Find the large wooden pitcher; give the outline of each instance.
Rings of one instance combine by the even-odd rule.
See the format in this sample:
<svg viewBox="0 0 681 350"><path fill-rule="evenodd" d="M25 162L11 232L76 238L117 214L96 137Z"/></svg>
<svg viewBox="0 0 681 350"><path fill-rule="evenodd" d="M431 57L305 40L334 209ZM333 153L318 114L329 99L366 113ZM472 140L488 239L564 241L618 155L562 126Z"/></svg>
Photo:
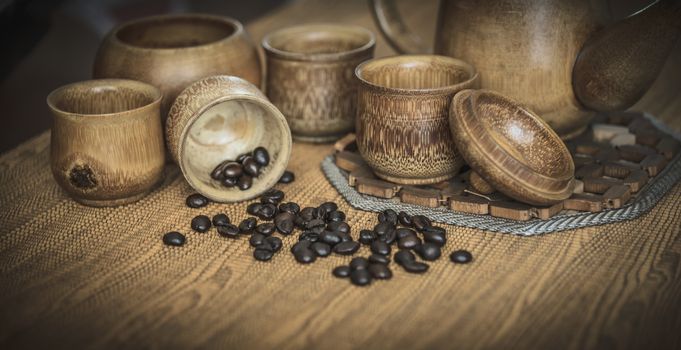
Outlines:
<svg viewBox="0 0 681 350"><path fill-rule="evenodd" d="M480 87L494 90L520 101L544 118L562 137L567 138L583 130L594 111L624 110L639 100L656 78L680 32L681 12L678 5L660 1L617 23L610 23L605 0L441 0L434 49L435 53L456 57L472 63L480 74ZM389 43L400 53L420 53L429 51L420 38L409 31L400 17L394 0L372 0L374 17Z"/></svg>

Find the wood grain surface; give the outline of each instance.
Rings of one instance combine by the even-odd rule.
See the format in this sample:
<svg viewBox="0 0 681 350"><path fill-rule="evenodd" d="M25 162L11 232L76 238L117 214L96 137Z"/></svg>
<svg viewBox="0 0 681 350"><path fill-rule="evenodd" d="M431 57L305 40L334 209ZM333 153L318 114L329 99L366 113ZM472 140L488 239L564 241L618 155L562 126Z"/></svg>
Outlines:
<svg viewBox="0 0 681 350"><path fill-rule="evenodd" d="M332 277L330 268L348 261L349 257L329 257L309 266L297 265L287 250L293 242L286 238L283 252L268 263L255 262L245 240L227 241L214 233L189 233L187 245L174 250L161 245L161 234L172 229L189 230L189 221L197 212L184 207L183 200L191 192L176 168L168 167L162 187L136 204L113 209L90 208L75 203L62 192L49 174L49 133L44 133L0 157L0 348L228 348L232 349L363 348L372 349L395 348L521 348L619 348L672 349L681 347L681 199L681 185L677 185L652 211L637 220L594 228L526 238L447 226L449 240L443 252L464 248L474 253L474 263L458 267L443 259L433 264L427 274L416 277L396 268L394 279L361 289ZM347 214L354 233L376 223L376 215L351 209L325 180L319 168L319 161L334 148L295 143L289 168L296 173L296 182L282 187L292 199L310 205L334 199ZM340 1L304 0L293 3L249 25L256 40L270 30L295 23L328 21L360 24L375 31L365 1ZM650 111L681 131L680 65L668 62L661 77L636 108ZM434 1L405 1L402 6L425 25L431 25ZM225 212L235 220L244 218L246 203L238 205L209 205L202 213ZM377 55L388 55L386 43L377 41ZM681 58L681 47L678 43L673 57Z"/></svg>

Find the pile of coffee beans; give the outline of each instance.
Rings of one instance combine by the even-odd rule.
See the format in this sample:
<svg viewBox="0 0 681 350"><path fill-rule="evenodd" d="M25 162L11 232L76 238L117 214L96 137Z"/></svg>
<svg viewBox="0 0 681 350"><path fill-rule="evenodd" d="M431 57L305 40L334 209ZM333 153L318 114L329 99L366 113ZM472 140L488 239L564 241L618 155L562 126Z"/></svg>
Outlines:
<svg viewBox="0 0 681 350"><path fill-rule="evenodd" d="M229 188L236 187L243 191L251 188L254 178L258 177L262 168L267 166L270 161L270 156L267 150L263 147L257 147L251 152L240 155L236 160L226 160L217 165L210 174L211 179L218 181L224 186Z"/></svg>

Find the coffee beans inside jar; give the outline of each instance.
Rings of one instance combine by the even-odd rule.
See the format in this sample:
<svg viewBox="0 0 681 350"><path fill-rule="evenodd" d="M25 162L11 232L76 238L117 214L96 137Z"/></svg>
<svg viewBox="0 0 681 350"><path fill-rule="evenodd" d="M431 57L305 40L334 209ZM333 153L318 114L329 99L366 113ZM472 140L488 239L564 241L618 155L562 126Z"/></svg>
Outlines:
<svg viewBox="0 0 681 350"><path fill-rule="evenodd" d="M247 190L251 188L254 180L261 174L262 169L269 165L270 161L270 156L268 151L263 147L257 147L251 152L238 156L236 160L224 160L216 166L210 174L212 179L218 182L223 186L229 188L236 187L243 191Z"/></svg>

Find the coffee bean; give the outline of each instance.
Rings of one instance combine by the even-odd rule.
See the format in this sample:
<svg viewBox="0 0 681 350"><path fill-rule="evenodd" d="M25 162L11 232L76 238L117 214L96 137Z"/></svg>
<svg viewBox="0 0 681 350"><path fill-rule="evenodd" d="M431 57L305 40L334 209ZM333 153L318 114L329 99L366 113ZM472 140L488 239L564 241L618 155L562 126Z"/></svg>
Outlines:
<svg viewBox="0 0 681 350"><path fill-rule="evenodd" d="M318 211L321 218L325 218L327 214L338 209L338 207L336 203L332 202L326 202L322 204L318 207Z"/></svg>
<svg viewBox="0 0 681 350"><path fill-rule="evenodd" d="M249 242L251 246L256 247L264 243L266 236L258 233L254 233L249 239Z"/></svg>
<svg viewBox="0 0 681 350"><path fill-rule="evenodd" d="M270 250L264 249L255 249L253 253L254 258L259 261L266 261L270 260L273 256L274 254L275 253Z"/></svg>
<svg viewBox="0 0 681 350"><path fill-rule="evenodd" d="M359 286L364 286L370 284L372 279L371 275L368 270L364 269L359 269L361 270L355 270L350 273L350 279L353 284Z"/></svg>
<svg viewBox="0 0 681 350"><path fill-rule="evenodd" d="M252 203L248 205L246 210L248 214L253 215L257 215L263 205L262 203Z"/></svg>
<svg viewBox="0 0 681 350"><path fill-rule="evenodd" d="M360 243L367 245L371 244L377 237L376 233L371 230L367 230L365 229L360 231L359 240Z"/></svg>
<svg viewBox="0 0 681 350"><path fill-rule="evenodd" d="M325 243L321 242L316 242L311 245L311 249L315 252L317 256L321 257L325 257L329 255L331 252L331 246Z"/></svg>
<svg viewBox="0 0 681 350"><path fill-rule="evenodd" d="M421 240L415 235L408 235L398 241L398 247L401 249L412 249L416 247L417 246L421 245Z"/></svg>
<svg viewBox="0 0 681 350"><path fill-rule="evenodd" d="M401 265L408 263L415 262L415 257L413 253L412 253L408 250L399 250L396 254L395 252L394 258L395 262L396 262Z"/></svg>
<svg viewBox="0 0 681 350"><path fill-rule="evenodd" d="M312 229L318 227L325 227L326 225L325 221L321 219L315 219L308 221L305 226L306 229Z"/></svg>
<svg viewBox="0 0 681 350"><path fill-rule="evenodd" d="M184 235L178 232L175 231L171 232L165 233L162 239L163 243L167 245L174 246L181 246L185 243L186 239Z"/></svg>
<svg viewBox="0 0 681 350"><path fill-rule="evenodd" d="M293 245L291 248L291 253L295 254L299 251L305 249L309 249L311 245L311 242L306 240L301 240Z"/></svg>
<svg viewBox="0 0 681 350"><path fill-rule="evenodd" d="M350 234L342 232L334 232L341 238L341 242L351 241L353 240Z"/></svg>
<svg viewBox="0 0 681 350"><path fill-rule="evenodd" d="M334 246L342 241L341 237L335 232L329 231L323 231L319 236L319 241L323 242L332 246Z"/></svg>
<svg viewBox="0 0 681 350"><path fill-rule="evenodd" d="M230 188L235 186L238 184L239 178L233 178L225 177L221 182L224 187L226 187Z"/></svg>
<svg viewBox="0 0 681 350"><path fill-rule="evenodd" d="M398 215L398 220L403 226L410 227L413 225L411 216L405 212L401 211Z"/></svg>
<svg viewBox="0 0 681 350"><path fill-rule="evenodd" d="M406 271L412 273L423 273L427 271L429 267L430 266L424 263L413 261L410 262L407 262L401 265L404 269Z"/></svg>
<svg viewBox="0 0 681 350"><path fill-rule="evenodd" d="M423 260L429 261L433 261L438 259L441 255L441 250L439 246L434 243L426 242L418 246L413 249Z"/></svg>
<svg viewBox="0 0 681 350"><path fill-rule="evenodd" d="M427 242L435 244L441 247L446 243L446 235L438 232L429 231L428 231L421 232L425 242Z"/></svg>
<svg viewBox="0 0 681 350"><path fill-rule="evenodd" d="M229 160L225 160L216 166L212 172L210 173L210 177L215 180L222 180L224 177L224 170L227 164L231 163L230 162Z"/></svg>
<svg viewBox="0 0 681 350"><path fill-rule="evenodd" d="M263 147L258 147L253 150L252 155L253 153L253 158L258 165L262 167L264 167L268 165L270 161L270 157L268 151Z"/></svg>
<svg viewBox="0 0 681 350"><path fill-rule="evenodd" d="M390 209L386 209L385 211L381 212L378 216L379 223L380 222L388 222L392 224L393 225L397 225L398 221L398 216L396 212L394 210Z"/></svg>
<svg viewBox="0 0 681 350"><path fill-rule="evenodd" d="M392 272L387 265L383 264L371 264L368 269L369 273L371 274L373 278L378 279L388 279L392 278Z"/></svg>
<svg viewBox="0 0 681 350"><path fill-rule="evenodd" d="M338 266L332 270L333 275L336 277L341 278L345 278L349 276L351 272L351 270L349 266Z"/></svg>
<svg viewBox="0 0 681 350"><path fill-rule="evenodd" d="M265 238L265 243L269 244L269 245L272 249L274 252L278 252L282 247L283 243L282 242L278 237L270 236Z"/></svg>
<svg viewBox="0 0 681 350"><path fill-rule="evenodd" d="M236 162L230 162L225 165L223 172L223 177L228 178L238 178L244 173L242 165Z"/></svg>
<svg viewBox="0 0 681 350"><path fill-rule="evenodd" d="M198 208L206 206L209 202L209 200L204 196L200 194L196 193L189 195L186 199L186 205L191 208Z"/></svg>
<svg viewBox="0 0 681 350"><path fill-rule="evenodd" d="M297 214L294 218L294 223L296 227L302 230L306 230L305 229L307 222L302 218L298 215Z"/></svg>
<svg viewBox="0 0 681 350"><path fill-rule="evenodd" d="M327 230L333 231L337 232L350 233L351 229L349 225L345 222L330 222L326 227Z"/></svg>
<svg viewBox="0 0 681 350"><path fill-rule="evenodd" d="M294 257L298 262L302 264L306 264L311 263L315 261L317 256L316 256L315 252L310 249L305 248L307 249L302 249L294 253Z"/></svg>
<svg viewBox="0 0 681 350"><path fill-rule="evenodd" d="M446 234L446 230L444 228L436 226L432 226L432 225L427 227L422 230L424 232L429 232L436 233L444 235Z"/></svg>
<svg viewBox="0 0 681 350"><path fill-rule="evenodd" d="M212 222L214 226L223 226L231 223L230 219L227 215L223 213L220 213L213 216Z"/></svg>
<svg viewBox="0 0 681 350"><path fill-rule="evenodd" d="M345 255L351 255L353 254L359 249L360 245L358 242L352 241L346 241L337 244L333 247L333 251L338 254Z"/></svg>
<svg viewBox="0 0 681 350"><path fill-rule="evenodd" d="M387 255L375 254L373 254L369 256L368 261L373 264L386 264L386 265L390 263L390 257Z"/></svg>
<svg viewBox="0 0 681 350"><path fill-rule="evenodd" d="M299 236L299 240L304 240L312 242L317 242L319 239L319 234L309 231L305 231Z"/></svg>
<svg viewBox="0 0 681 350"><path fill-rule="evenodd" d="M260 199L262 203L269 203L277 205L282 201L285 195L282 191L275 189L271 189L262 194L260 198Z"/></svg>
<svg viewBox="0 0 681 350"><path fill-rule="evenodd" d="M287 184L292 182L295 180L295 176L293 172L289 171L284 171L284 172L278 181L280 183L282 183Z"/></svg>
<svg viewBox="0 0 681 350"><path fill-rule="evenodd" d="M277 207L273 204L268 203L261 206L256 214L260 219L265 220L272 220L278 212Z"/></svg>
<svg viewBox="0 0 681 350"><path fill-rule="evenodd" d="M426 217L422 215L414 215L416 216L412 216L412 222L414 227L419 231L421 231L430 226L431 226L431 224L430 220Z"/></svg>
<svg viewBox="0 0 681 350"><path fill-rule="evenodd" d="M255 231L260 234L262 234L268 236L272 234L276 229L276 227L274 223L268 222L270 223L264 223L257 225Z"/></svg>
<svg viewBox="0 0 681 350"><path fill-rule="evenodd" d="M248 175L252 177L257 177L259 174L260 170L260 166L256 163L255 159L249 156L247 156L242 162L243 172Z"/></svg>
<svg viewBox="0 0 681 350"><path fill-rule="evenodd" d="M228 225L224 225L216 226L217 231L221 236L226 237L233 238L237 238L239 233L239 228L236 226L232 224L226 224Z"/></svg>
<svg viewBox="0 0 681 350"><path fill-rule="evenodd" d="M252 156L252 153L250 152L239 155L236 159L236 162L241 163L243 162L246 157L251 156Z"/></svg>
<svg viewBox="0 0 681 350"><path fill-rule="evenodd" d="M256 218L252 217L243 220L239 225L239 227L240 233L244 234L248 234L252 232L255 228L257 226L257 222Z"/></svg>
<svg viewBox="0 0 681 350"><path fill-rule="evenodd" d="M209 217L205 215L201 215L194 217L191 222L191 228L196 231L201 233L205 232L209 230L211 226L211 221Z"/></svg>
<svg viewBox="0 0 681 350"><path fill-rule="evenodd" d="M337 210L331 211L333 212L328 213L326 217L327 221L334 222L341 222L345 220L346 216L344 212Z"/></svg>
<svg viewBox="0 0 681 350"><path fill-rule="evenodd" d="M451 253L450 258L452 262L457 263L464 264L468 263L472 261L473 257L471 253L465 250L458 250Z"/></svg>
<svg viewBox="0 0 681 350"><path fill-rule="evenodd" d="M386 234L380 235L378 237L379 240L385 242L390 245L396 241L396 230L390 230L392 231L388 231Z"/></svg>
<svg viewBox="0 0 681 350"><path fill-rule="evenodd" d="M350 261L349 266L352 270L364 269L368 269L369 263L367 259L362 257L355 257Z"/></svg>
<svg viewBox="0 0 681 350"><path fill-rule="evenodd" d="M283 203L279 205L279 211L286 212L288 212L295 215L299 213L300 209L299 205L293 202L289 202L287 203Z"/></svg>
<svg viewBox="0 0 681 350"><path fill-rule="evenodd" d="M390 246L386 243L382 241L377 240L372 243L371 244L370 249L372 253L383 255L389 255L391 251L391 250Z"/></svg>
<svg viewBox="0 0 681 350"><path fill-rule="evenodd" d="M278 231L284 235L288 235L292 233L294 229L294 221L295 215L287 212L280 213L274 218L274 222Z"/></svg>
<svg viewBox="0 0 681 350"><path fill-rule="evenodd" d="M306 207L300 210L299 216L306 221L310 221L316 218L316 216L317 208L310 207Z"/></svg>
<svg viewBox="0 0 681 350"><path fill-rule="evenodd" d="M381 222L374 227L374 232L376 232L379 236L384 235L392 231L395 231L395 225L389 222Z"/></svg>
<svg viewBox="0 0 681 350"><path fill-rule="evenodd" d="M238 180L237 182L237 186L240 190L244 191L250 189L252 185L252 179L250 176L246 175L242 175Z"/></svg>
<svg viewBox="0 0 681 350"><path fill-rule="evenodd" d="M397 228L396 231L396 235L397 239L401 239L407 236L416 236L416 232L413 230L409 228Z"/></svg>

